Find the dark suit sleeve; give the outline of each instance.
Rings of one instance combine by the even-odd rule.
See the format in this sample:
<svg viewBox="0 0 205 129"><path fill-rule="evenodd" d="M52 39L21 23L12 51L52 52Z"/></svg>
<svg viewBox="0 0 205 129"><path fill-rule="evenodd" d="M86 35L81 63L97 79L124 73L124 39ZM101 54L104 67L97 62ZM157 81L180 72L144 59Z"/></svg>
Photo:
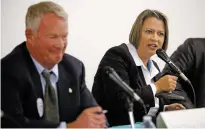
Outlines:
<svg viewBox="0 0 205 129"><path fill-rule="evenodd" d="M2 96L1 101L2 99L1 107L5 115L2 119L2 126L0 127L17 128L55 128L60 124L58 123L54 123L46 121L40 120L34 120L28 119L24 116L24 112L22 106L23 105L21 100L27 98L22 98L20 95L20 89L19 91L20 83L15 78L8 75L6 74L8 73L2 73L2 75L1 80L2 78L1 86L1 90Z"/></svg>
<svg viewBox="0 0 205 129"><path fill-rule="evenodd" d="M80 78L80 97L82 110L90 107L97 106L98 106L98 105L95 100L91 93L88 89L85 83L85 71L83 63L82 66L82 72Z"/></svg>
<svg viewBox="0 0 205 129"><path fill-rule="evenodd" d="M193 41L191 39L187 39L184 44L180 45L175 52L174 51L170 58L175 65L184 73L186 74L193 66L195 61L194 62L195 58L195 53ZM174 74L172 70L170 69L168 65L165 65L165 68L163 70L164 73L170 73Z"/></svg>
<svg viewBox="0 0 205 129"><path fill-rule="evenodd" d="M173 63L186 75L189 75L187 74L192 72L189 70L191 70L194 64L195 56L195 51L193 46L193 42L192 39L187 39L184 44L180 45L176 51L170 57ZM184 87L182 87L182 85L186 85L187 89L189 87L191 87L187 85L189 84L185 84L184 81L179 78L178 81L176 89L173 92L177 94L185 97L186 101L184 102L179 102L181 103L187 108L192 108L194 107L190 99L191 98L192 98L191 94L187 95L187 93L185 91ZM165 65L163 72L164 74L168 74L175 75L175 74L170 68L168 65ZM190 89L190 88L187 90L190 92L192 92Z"/></svg>

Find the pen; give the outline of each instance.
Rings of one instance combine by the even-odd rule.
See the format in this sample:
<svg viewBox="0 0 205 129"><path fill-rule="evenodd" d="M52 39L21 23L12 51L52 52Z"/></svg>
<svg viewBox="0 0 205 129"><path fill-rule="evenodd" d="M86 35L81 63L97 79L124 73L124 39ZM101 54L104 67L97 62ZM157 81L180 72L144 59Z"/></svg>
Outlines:
<svg viewBox="0 0 205 129"><path fill-rule="evenodd" d="M100 112L105 114L109 111L106 110L102 110L102 112Z"/></svg>
<svg viewBox="0 0 205 129"><path fill-rule="evenodd" d="M105 110L100 111L102 112L98 112L98 114L105 114L109 111Z"/></svg>

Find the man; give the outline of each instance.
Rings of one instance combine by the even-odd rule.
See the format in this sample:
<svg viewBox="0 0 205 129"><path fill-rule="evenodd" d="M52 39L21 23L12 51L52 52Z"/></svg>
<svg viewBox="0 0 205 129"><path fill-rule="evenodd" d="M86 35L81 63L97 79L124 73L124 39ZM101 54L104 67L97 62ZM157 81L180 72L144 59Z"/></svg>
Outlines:
<svg viewBox="0 0 205 129"><path fill-rule="evenodd" d="M1 60L1 78L2 86L1 84L2 92L2 109L5 115L2 119L2 127L23 127L27 128L31 127L36 128L47 128L67 127L76 128L74 127L83 128L90 127L101 128L105 127L106 120L101 108L97 104L85 84L84 76L85 76L83 63L70 55L64 53L67 45L68 27L67 14L62 7L52 2L40 2L29 7L26 17L26 29L25 33L26 37L26 41L17 46L13 51Z"/></svg>
<svg viewBox="0 0 205 129"><path fill-rule="evenodd" d="M205 107L205 38L189 38L183 43L185 44L180 45L177 50L173 53L171 57L170 57L172 61L185 75L191 82L195 91L196 95L196 106L197 108L201 107ZM182 80L180 78L178 84L177 82L177 87L184 89L189 97L191 98L192 102L193 103L194 103L194 99L193 92L192 88L186 83ZM163 71L165 73L173 73L168 65L166 65Z"/></svg>

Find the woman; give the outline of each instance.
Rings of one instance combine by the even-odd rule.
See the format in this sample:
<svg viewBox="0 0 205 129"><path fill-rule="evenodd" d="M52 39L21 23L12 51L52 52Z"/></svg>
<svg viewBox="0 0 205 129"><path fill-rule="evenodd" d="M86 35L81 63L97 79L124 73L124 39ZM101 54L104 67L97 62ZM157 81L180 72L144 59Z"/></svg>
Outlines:
<svg viewBox="0 0 205 129"><path fill-rule="evenodd" d="M141 97L145 104L148 111L149 111L150 107L159 107L160 110L167 110L184 109L183 105L179 104L173 104L165 106L162 101L155 97L155 94L164 91L171 91L175 89L177 77L168 75L164 76L158 80L156 76L160 72L157 64L150 58L155 54L157 49L160 48L166 50L168 45L168 29L167 20L164 14L158 11L154 10L145 10L138 16L131 30L129 40L130 44L122 44L118 46L112 48L108 50L104 56L101 61L95 77L92 92L99 105L104 109L108 109L107 117L110 125L112 126L129 124L129 118L126 106L127 100L127 96L121 87L120 87L107 76L106 76L104 68L106 66L112 67L127 84ZM142 118L145 114L143 107L136 101L134 104L134 115L135 121L142 121Z"/></svg>

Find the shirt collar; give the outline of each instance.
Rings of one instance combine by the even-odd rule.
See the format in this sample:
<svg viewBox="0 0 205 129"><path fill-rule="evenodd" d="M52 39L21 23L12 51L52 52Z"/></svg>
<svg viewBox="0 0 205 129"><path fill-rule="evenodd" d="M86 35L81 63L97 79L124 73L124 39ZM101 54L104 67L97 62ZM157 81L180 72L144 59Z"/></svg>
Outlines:
<svg viewBox="0 0 205 129"><path fill-rule="evenodd" d="M128 49L131 55L134 60L135 64L138 66L144 66L143 62L142 61L138 55L136 48L130 43L128 44L127 45Z"/></svg>
<svg viewBox="0 0 205 129"><path fill-rule="evenodd" d="M136 48L130 43L129 43L127 44L126 44L131 55L134 60L134 61L136 65L136 66L140 66L145 69L147 70L147 66L146 68L144 64L138 55ZM150 71L151 77L157 76L156 75L160 72L158 70L154 65L152 59L150 59Z"/></svg>
<svg viewBox="0 0 205 129"><path fill-rule="evenodd" d="M57 64L50 70L48 70L45 68L39 63L30 55L33 61L35 66L36 66L37 70L40 75L42 74L43 70L46 70L48 72L53 72L55 77L56 77L56 79L57 81L59 77L58 68L58 64Z"/></svg>

